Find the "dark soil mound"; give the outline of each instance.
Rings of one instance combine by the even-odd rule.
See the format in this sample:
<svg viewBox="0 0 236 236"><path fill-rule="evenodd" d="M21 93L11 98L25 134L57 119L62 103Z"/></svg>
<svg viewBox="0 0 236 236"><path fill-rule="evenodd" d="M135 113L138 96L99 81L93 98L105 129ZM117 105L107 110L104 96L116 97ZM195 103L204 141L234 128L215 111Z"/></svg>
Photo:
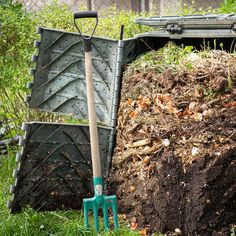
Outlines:
<svg viewBox="0 0 236 236"><path fill-rule="evenodd" d="M173 45L169 45L157 52L151 52L129 66L124 74L117 130L117 141L113 161L113 167L110 179L111 191L117 194L120 213L124 213L133 228L146 228L149 233L157 231L165 232L177 230L175 234L190 235L229 235L230 225L236 223L236 87L236 55L214 50L199 53L187 52Z"/></svg>

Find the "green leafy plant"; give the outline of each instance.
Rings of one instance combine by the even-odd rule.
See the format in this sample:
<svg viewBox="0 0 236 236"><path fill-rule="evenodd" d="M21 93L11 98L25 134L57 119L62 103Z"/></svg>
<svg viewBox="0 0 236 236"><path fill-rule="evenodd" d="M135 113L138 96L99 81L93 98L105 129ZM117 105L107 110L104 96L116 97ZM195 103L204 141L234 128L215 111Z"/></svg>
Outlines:
<svg viewBox="0 0 236 236"><path fill-rule="evenodd" d="M17 131L21 124L20 124L25 117L26 109L23 99L23 95L26 90L25 85L30 78L28 74L28 70L30 63L30 55L33 53L32 42L35 36L34 31L34 23L30 15L22 10L22 6L19 4L12 4L10 3L0 7L0 20L1 24L0 49L0 98L1 102L0 107L0 114L2 121L12 128L10 136L13 136Z"/></svg>
<svg viewBox="0 0 236 236"><path fill-rule="evenodd" d="M20 4L11 4L6 6L0 7L0 20L2 27L1 31L0 44L0 68L1 72L0 77L0 87L9 87L15 92L25 87L21 86L28 80L26 70L29 66L29 56L32 52L32 41L35 36L33 32L34 28L32 25L32 20L29 14L23 12Z"/></svg>
<svg viewBox="0 0 236 236"><path fill-rule="evenodd" d="M236 11L236 1L234 0L225 0L220 6L219 10L218 8L219 12L220 13L235 13Z"/></svg>
<svg viewBox="0 0 236 236"><path fill-rule="evenodd" d="M147 13L143 13L139 14L131 11L125 10L120 10L115 6L110 6L99 11L99 23L96 30L95 35L97 36L114 39L119 39L120 27L122 24L125 25L124 36L126 38L132 37L136 34L141 33L146 31L150 31L150 27L147 27L135 24L134 21L137 17L143 16L143 17L151 15ZM36 12L36 20L37 24L46 27L64 30L71 32L77 32L77 30L74 26L73 21L73 13L66 4L60 4L59 6L57 1L53 1L53 3L44 7L40 12ZM78 25L82 28L84 33L89 35L94 26L94 20L86 19L86 23L82 20L78 20ZM86 7L82 5L78 10L79 11L86 10Z"/></svg>
<svg viewBox="0 0 236 236"><path fill-rule="evenodd" d="M184 58L195 50L192 46L178 47L175 43L171 42L169 42L162 48L157 51L151 51L139 56L139 58L134 62L130 65L125 73L133 73L133 70L136 70L148 68L148 72L151 68L157 72L158 72L162 73L164 69L169 68L173 70L173 71L177 71ZM191 64L188 64L188 67L191 68Z"/></svg>
<svg viewBox="0 0 236 236"><path fill-rule="evenodd" d="M187 4L180 1L179 4L178 10L179 8L177 15L181 15L182 16L187 15L191 15L208 14L213 14L217 13L217 9L216 8L208 7L201 7L197 8L196 6L196 2L197 1L193 0L191 2Z"/></svg>

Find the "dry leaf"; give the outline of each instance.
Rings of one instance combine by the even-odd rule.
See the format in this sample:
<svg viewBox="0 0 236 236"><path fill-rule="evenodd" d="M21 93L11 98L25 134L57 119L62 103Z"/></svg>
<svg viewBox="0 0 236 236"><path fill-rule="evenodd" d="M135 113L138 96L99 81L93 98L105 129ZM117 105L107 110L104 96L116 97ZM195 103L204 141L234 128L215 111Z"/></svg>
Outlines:
<svg viewBox="0 0 236 236"><path fill-rule="evenodd" d="M172 113L178 113L178 111L175 107L171 97L171 95L167 94L156 94L155 96L154 94L154 99L157 106L158 107L162 109L163 110L165 110Z"/></svg>
<svg viewBox="0 0 236 236"><path fill-rule="evenodd" d="M130 189L131 192L133 192L137 189L133 186L131 186Z"/></svg>
<svg viewBox="0 0 236 236"><path fill-rule="evenodd" d="M151 101L149 97L141 97L139 101L137 103L138 107L142 110L144 110L148 108L149 108L149 107L151 103Z"/></svg>
<svg viewBox="0 0 236 236"><path fill-rule="evenodd" d="M131 105L133 101L132 99L128 98L127 103L129 105Z"/></svg>
<svg viewBox="0 0 236 236"><path fill-rule="evenodd" d="M129 116L132 118L136 118L138 114L138 113L135 109L135 111L130 112Z"/></svg>
<svg viewBox="0 0 236 236"><path fill-rule="evenodd" d="M143 160L143 163L146 164L150 163L150 156L146 156Z"/></svg>
<svg viewBox="0 0 236 236"><path fill-rule="evenodd" d="M147 228L145 228L141 230L139 232L140 235L147 235Z"/></svg>
<svg viewBox="0 0 236 236"><path fill-rule="evenodd" d="M226 104L223 104L224 107L236 107L236 101L231 102Z"/></svg>
<svg viewBox="0 0 236 236"><path fill-rule="evenodd" d="M182 112L178 112L178 116L180 117L193 115L192 114L194 113L188 108Z"/></svg>
<svg viewBox="0 0 236 236"><path fill-rule="evenodd" d="M131 230L136 230L138 226L138 223L134 222L132 222L131 224L131 228L130 226Z"/></svg>

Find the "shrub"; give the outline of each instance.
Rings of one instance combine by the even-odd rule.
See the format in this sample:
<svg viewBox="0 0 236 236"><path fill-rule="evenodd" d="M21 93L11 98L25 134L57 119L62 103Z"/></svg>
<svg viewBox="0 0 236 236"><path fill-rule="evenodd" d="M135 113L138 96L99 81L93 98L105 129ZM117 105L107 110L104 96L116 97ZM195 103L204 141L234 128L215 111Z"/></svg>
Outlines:
<svg viewBox="0 0 236 236"><path fill-rule="evenodd" d="M0 20L2 27L1 26L0 49L0 69L1 73L0 78L0 83L1 89L4 87L9 87L14 90L23 89L22 85L27 79L26 73L21 73L25 71L29 65L30 54L32 54L32 41L35 36L34 33L34 24L32 24L32 19L29 14L22 11L20 4L10 4L5 6L0 7Z"/></svg>
<svg viewBox="0 0 236 236"><path fill-rule="evenodd" d="M30 15L22 10L22 6L19 4L14 4L8 3L0 6L0 19L1 25L0 48L0 119L1 123L5 123L6 126L17 128L25 117L25 105L23 101L22 95L25 90L25 84L29 79L28 70L30 63L30 56L33 52L32 43L33 38L35 37L34 32L35 25ZM13 133L9 134L12 136L16 133L15 129L11 129Z"/></svg>
<svg viewBox="0 0 236 236"><path fill-rule="evenodd" d="M219 13L235 13L236 11L236 1L234 0L228 0L223 3L221 5L219 9Z"/></svg>
<svg viewBox="0 0 236 236"><path fill-rule="evenodd" d="M114 39L119 39L120 25L125 25L124 37L127 38L133 37L136 34L141 33L146 31L150 31L151 28L138 25L134 23L134 19L140 16L148 16L148 13L139 14L131 11L119 10L115 6L111 6L99 11L99 23L96 30L95 35L97 36L109 38ZM66 4L62 4L58 5L57 1L54 1L53 3L44 7L40 12L36 13L36 22L40 25L46 27L64 30L71 32L77 32L77 30L74 26L73 21L73 13ZM94 19L86 19L86 24L82 19L78 21L78 25L83 29L84 33L90 34L90 33L94 26ZM78 11L86 10L85 6L81 6Z"/></svg>

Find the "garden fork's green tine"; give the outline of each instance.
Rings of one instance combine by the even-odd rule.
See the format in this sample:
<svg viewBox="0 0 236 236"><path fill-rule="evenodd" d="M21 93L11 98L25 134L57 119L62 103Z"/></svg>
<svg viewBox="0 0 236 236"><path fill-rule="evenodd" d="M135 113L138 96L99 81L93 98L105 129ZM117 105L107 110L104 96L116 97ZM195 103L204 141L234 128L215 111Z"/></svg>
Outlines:
<svg viewBox="0 0 236 236"><path fill-rule="evenodd" d="M101 195L96 195L100 193L95 191L95 196L92 198L88 198L83 200L84 210L84 220L86 229L90 229L89 222L88 213L91 209L94 216L94 227L97 233L99 230L98 213L99 209L102 209L104 220L105 231L109 229L108 214L108 209L111 208L112 210L114 222L114 228L116 232L118 229L117 205L116 195L109 196ZM102 183L100 178L99 182L97 178L95 178L94 181L94 185L95 187L98 182Z"/></svg>
<svg viewBox="0 0 236 236"><path fill-rule="evenodd" d="M109 228L108 217L108 211L107 207L103 206L102 209L104 220L105 231L106 230L110 229Z"/></svg>
<svg viewBox="0 0 236 236"><path fill-rule="evenodd" d="M116 232L118 229L118 224L117 209L117 200L115 195L111 195L113 196L104 196L107 206L106 209L108 209L109 207L113 210L112 211L114 222L114 228ZM105 222L104 223L105 225Z"/></svg>

